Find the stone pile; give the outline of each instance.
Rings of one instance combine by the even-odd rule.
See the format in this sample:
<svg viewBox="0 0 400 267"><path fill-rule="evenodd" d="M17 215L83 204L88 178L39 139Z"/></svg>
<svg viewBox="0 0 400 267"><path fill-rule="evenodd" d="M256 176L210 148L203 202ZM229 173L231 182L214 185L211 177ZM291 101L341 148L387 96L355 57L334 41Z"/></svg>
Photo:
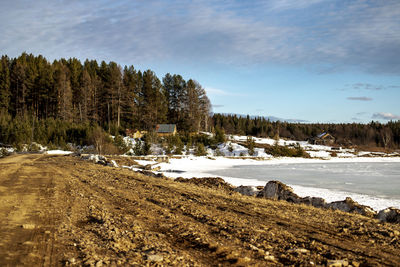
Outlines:
<svg viewBox="0 0 400 267"><path fill-rule="evenodd" d="M310 205L319 208L327 208L339 210L346 212L360 214L369 217L376 218L383 222L400 223L400 210L395 208L389 208L382 210L378 213L368 206L362 205L355 201L349 197L342 201L338 201L327 203L323 198L317 197L301 197L294 193L292 188L281 182L277 181L269 181L262 190L257 190L257 188L250 186L240 186L235 188L234 190L244 195L277 200L283 200L294 203Z"/></svg>

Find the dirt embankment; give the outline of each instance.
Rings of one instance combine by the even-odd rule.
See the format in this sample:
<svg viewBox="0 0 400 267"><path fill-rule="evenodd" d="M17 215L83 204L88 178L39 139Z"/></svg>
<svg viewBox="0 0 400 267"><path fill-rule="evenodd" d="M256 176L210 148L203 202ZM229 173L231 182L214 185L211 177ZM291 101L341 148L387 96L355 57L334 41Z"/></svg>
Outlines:
<svg viewBox="0 0 400 267"><path fill-rule="evenodd" d="M375 266L379 265L396 266L400 261L400 225L380 223L376 220L337 211L322 210L307 206L247 197L220 187L209 188L207 183L183 183L165 179L149 177L126 170L96 165L71 156L17 155L0 160L0 248L0 266L31 265L133 265L157 264L178 266L187 265L200 266L229 265L276 266L296 264L306 266L331 263Z"/></svg>

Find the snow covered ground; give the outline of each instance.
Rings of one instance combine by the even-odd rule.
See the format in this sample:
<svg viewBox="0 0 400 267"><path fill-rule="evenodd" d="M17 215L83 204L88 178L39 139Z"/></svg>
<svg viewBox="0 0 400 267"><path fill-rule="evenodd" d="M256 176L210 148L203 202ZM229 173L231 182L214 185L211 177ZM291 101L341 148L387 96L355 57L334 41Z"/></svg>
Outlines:
<svg viewBox="0 0 400 267"><path fill-rule="evenodd" d="M72 151L56 150L48 150L50 151L46 151L45 154L60 155L68 155L73 153Z"/></svg>

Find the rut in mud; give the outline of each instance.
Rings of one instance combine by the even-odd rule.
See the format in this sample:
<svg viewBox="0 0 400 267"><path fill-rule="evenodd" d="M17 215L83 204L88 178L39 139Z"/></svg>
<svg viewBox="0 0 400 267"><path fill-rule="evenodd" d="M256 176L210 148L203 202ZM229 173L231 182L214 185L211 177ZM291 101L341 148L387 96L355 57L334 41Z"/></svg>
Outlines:
<svg viewBox="0 0 400 267"><path fill-rule="evenodd" d="M0 265L65 265L128 264L197 265L201 266L224 265L253 265L265 266L326 264L337 259L350 264L396 266L400 261L400 225L384 224L366 217L282 202L243 196L226 188L215 188L199 184L177 182L167 179L150 177L127 170L96 165L73 156L15 155L0 160L0 228Z"/></svg>

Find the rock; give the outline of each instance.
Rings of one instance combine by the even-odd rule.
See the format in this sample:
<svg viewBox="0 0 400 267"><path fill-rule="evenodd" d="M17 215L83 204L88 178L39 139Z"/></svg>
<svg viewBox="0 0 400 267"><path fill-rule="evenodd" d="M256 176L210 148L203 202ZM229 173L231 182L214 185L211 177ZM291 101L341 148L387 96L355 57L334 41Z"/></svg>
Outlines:
<svg viewBox="0 0 400 267"><path fill-rule="evenodd" d="M294 249L290 249L286 252L297 254L304 254L309 253L309 250L302 248L292 248Z"/></svg>
<svg viewBox="0 0 400 267"><path fill-rule="evenodd" d="M142 174L148 176L156 178L166 178L163 173L156 173L158 174L151 172L153 171L148 171L144 170L142 171L137 171L137 172Z"/></svg>
<svg viewBox="0 0 400 267"><path fill-rule="evenodd" d="M258 251L259 249L259 248L251 244L249 244L249 248L255 251Z"/></svg>
<svg viewBox="0 0 400 267"><path fill-rule="evenodd" d="M375 217L376 213L371 207L362 205L355 201L349 197L347 197L344 201L340 201L332 202L328 204L327 205L328 208L337 209L343 211L353 213L357 213L366 216L371 217Z"/></svg>
<svg viewBox="0 0 400 267"><path fill-rule="evenodd" d="M378 219L383 222L396 223L400 223L400 210L392 207L386 209L379 211L379 212L376 217Z"/></svg>
<svg viewBox="0 0 400 267"><path fill-rule="evenodd" d="M241 186L234 188L234 191L239 192L241 194L248 196L256 196L260 191L261 190L257 190L257 188L253 186L245 186L241 185Z"/></svg>
<svg viewBox="0 0 400 267"><path fill-rule="evenodd" d="M111 160L110 164L113 168L114 167L118 168L119 166L116 162L115 160Z"/></svg>
<svg viewBox="0 0 400 267"><path fill-rule="evenodd" d="M289 202L297 203L301 203L301 198L297 195L294 193L292 188L278 181L269 181L263 189L257 195L257 197L262 197L271 199L276 200L285 200Z"/></svg>
<svg viewBox="0 0 400 267"><path fill-rule="evenodd" d="M154 254L152 255L150 255L146 258L150 261L155 262L159 262L163 261L163 257L162 255Z"/></svg>
<svg viewBox="0 0 400 267"><path fill-rule="evenodd" d="M268 255L263 258L268 261L272 261L275 262L276 261L275 257L271 255Z"/></svg>
<svg viewBox="0 0 400 267"><path fill-rule="evenodd" d="M35 229L35 225L33 224L23 224L21 227L24 229L29 229L30 230Z"/></svg>
<svg viewBox="0 0 400 267"><path fill-rule="evenodd" d="M306 197L302 198L301 202L305 204L313 206L318 208L322 208L326 207L327 203L326 203L325 199L318 197Z"/></svg>
<svg viewBox="0 0 400 267"><path fill-rule="evenodd" d="M341 266L345 267L349 265L347 260L329 260L327 263L327 267L343 267Z"/></svg>

